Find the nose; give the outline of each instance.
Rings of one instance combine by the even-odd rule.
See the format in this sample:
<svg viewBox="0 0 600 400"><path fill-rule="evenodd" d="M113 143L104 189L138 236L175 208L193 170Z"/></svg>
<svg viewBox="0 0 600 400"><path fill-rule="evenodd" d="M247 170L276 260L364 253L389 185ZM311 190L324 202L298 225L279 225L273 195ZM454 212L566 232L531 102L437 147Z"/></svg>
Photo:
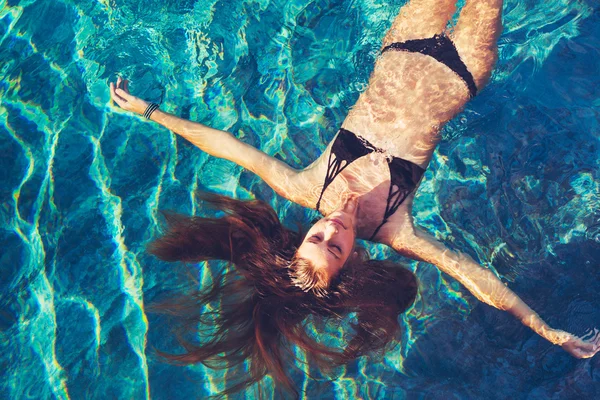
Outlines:
<svg viewBox="0 0 600 400"><path fill-rule="evenodd" d="M325 231L325 239L329 239L339 232L339 227L336 225L338 224L332 223L331 222L327 224Z"/></svg>

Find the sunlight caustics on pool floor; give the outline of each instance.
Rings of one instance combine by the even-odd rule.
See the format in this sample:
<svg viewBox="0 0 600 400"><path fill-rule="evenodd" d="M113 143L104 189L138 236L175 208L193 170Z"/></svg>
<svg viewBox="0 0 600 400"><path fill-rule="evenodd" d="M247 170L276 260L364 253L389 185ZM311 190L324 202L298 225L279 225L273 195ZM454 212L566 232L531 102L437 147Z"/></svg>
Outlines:
<svg viewBox="0 0 600 400"><path fill-rule="evenodd" d="M0 273L0 399L202 398L219 392L239 370L213 371L201 365L183 368L163 364L152 349L179 350L162 320L145 312L145 305L178 289L175 267L147 256L144 246L159 233L161 208L191 214L205 212L193 196L199 189L270 202L290 228L300 219L306 226L317 215L278 197L262 181L228 161L213 159L164 129L109 105L108 82L120 75L130 78L132 92L178 115L227 131L298 168L309 164L326 147L367 82L382 37L404 0L167 0L56 0L0 0L0 134L2 250ZM600 257L599 113L600 7L595 1L505 1L504 31L499 43L500 60L489 85L443 132L445 138L427 171L415 203L415 220L450 246L466 252L501 277L552 326L580 334L600 322L598 264ZM382 246L370 246L371 255L403 261L420 277L421 294L414 308L400 319L404 341L382 358L360 360L335 372L338 379L330 381L311 369L314 379L307 378L304 365L290 373L306 398L425 398L506 399L589 398L600 391L599 359L579 361L530 332L510 316L479 303L468 291L430 265L403 260ZM311 328L314 335L329 343L337 343L348 326ZM199 266L200 280L207 282L222 265ZM231 397L255 397L252 391Z"/></svg>

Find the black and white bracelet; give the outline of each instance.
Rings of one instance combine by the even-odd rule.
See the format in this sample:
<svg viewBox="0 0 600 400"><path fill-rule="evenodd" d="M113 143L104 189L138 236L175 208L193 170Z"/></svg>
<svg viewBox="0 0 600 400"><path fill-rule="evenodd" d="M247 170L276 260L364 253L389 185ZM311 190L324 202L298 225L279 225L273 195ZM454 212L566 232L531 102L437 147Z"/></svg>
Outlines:
<svg viewBox="0 0 600 400"><path fill-rule="evenodd" d="M155 103L150 103L143 114L143 115L146 119L150 120L151 114L159 108L159 105Z"/></svg>

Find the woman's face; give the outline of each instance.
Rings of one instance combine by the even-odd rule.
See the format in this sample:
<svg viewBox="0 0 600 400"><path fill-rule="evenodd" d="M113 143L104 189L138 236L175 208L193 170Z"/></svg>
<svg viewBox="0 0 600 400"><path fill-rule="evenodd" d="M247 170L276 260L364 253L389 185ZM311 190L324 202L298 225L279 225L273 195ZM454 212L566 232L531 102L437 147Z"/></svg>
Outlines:
<svg viewBox="0 0 600 400"><path fill-rule="evenodd" d="M351 199L340 209L333 212L327 216L321 219L311 227L297 251L297 256L311 261L315 268L324 269L330 278L336 275L343 266L354 251L354 245L356 236L355 223L357 207L357 203L356 199Z"/></svg>

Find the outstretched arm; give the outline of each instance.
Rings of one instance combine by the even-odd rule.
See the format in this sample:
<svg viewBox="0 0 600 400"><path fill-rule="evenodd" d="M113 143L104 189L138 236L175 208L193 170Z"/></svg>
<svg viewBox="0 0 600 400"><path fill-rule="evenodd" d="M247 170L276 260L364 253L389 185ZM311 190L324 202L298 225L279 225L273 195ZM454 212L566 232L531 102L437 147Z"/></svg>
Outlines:
<svg viewBox="0 0 600 400"><path fill-rule="evenodd" d="M417 228L407 229L392 242L392 246L403 255L436 265L439 269L459 281L476 297L483 302L499 309L510 312L525 325L552 343L560 346L574 356L580 358L588 358L594 356L600 349L600 334L595 330L586 338L579 338L569 333L551 328L525 303L490 271L483 268L468 255L450 250L432 236Z"/></svg>
<svg viewBox="0 0 600 400"><path fill-rule="evenodd" d="M248 144L242 142L234 137L231 133L211 128L202 124L186 120L157 109L151 115L151 119L184 138L205 152L215 157L227 159L255 173L261 178L280 195L292 201L296 201L295 196L302 191L299 186L298 171L292 168L285 163L270 156ZM149 103L130 94L128 88L128 81L118 78L117 84L110 83L111 97L123 109L142 115Z"/></svg>

